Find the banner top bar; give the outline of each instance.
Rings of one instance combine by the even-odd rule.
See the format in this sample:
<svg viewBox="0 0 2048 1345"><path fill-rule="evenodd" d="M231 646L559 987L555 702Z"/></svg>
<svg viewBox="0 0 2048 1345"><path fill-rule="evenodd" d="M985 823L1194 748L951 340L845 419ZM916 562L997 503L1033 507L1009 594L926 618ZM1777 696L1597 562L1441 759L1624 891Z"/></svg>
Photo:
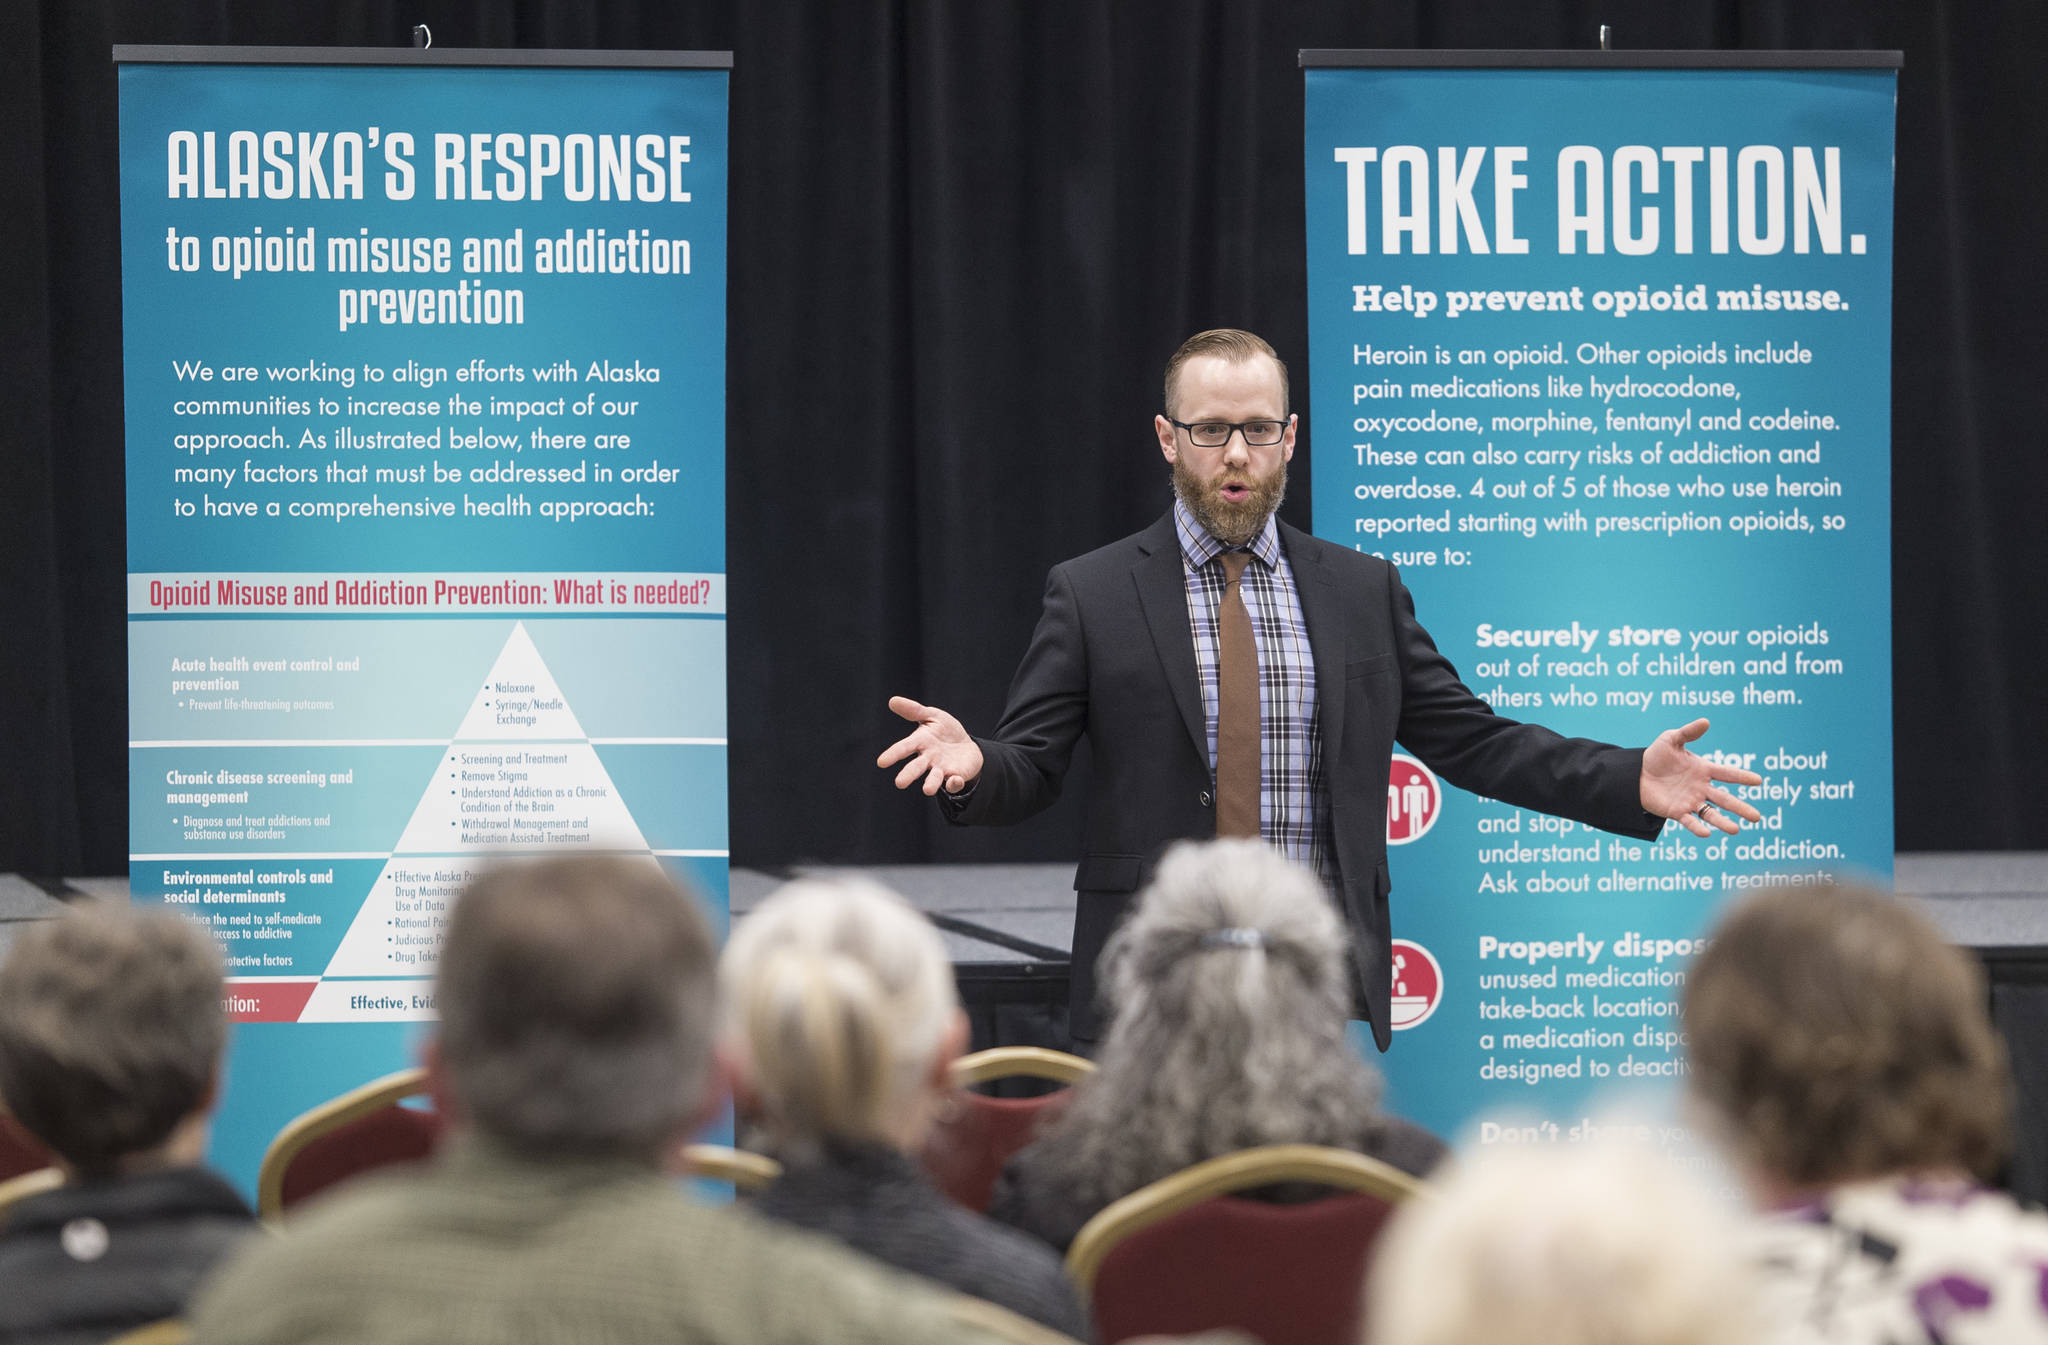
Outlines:
<svg viewBox="0 0 2048 1345"><path fill-rule="evenodd" d="M1303 68L1517 68L1644 69L1900 69L1904 63L1901 51L1677 50L1602 51L1595 49L1525 50L1300 49L1297 63Z"/></svg>
<svg viewBox="0 0 2048 1345"><path fill-rule="evenodd" d="M301 65L460 66L499 67L730 69L733 63L732 51L653 51L586 49L533 49L360 47L141 45L115 44L111 53L115 64L175 63L254 65Z"/></svg>

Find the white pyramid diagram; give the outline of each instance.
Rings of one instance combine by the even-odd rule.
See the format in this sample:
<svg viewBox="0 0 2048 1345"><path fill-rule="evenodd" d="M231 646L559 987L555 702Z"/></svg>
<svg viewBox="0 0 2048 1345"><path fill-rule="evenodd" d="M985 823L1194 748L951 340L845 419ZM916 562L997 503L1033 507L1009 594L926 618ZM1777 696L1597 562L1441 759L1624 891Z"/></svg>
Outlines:
<svg viewBox="0 0 2048 1345"><path fill-rule="evenodd" d="M592 850L654 856L522 622L515 624L369 894L326 968L325 977L393 978L385 981L321 981L299 1021L354 1021L432 1017L429 987L452 902L465 885L487 867L522 853Z"/></svg>
<svg viewBox="0 0 2048 1345"><path fill-rule="evenodd" d="M455 736L455 742L521 739L588 740L528 634L522 621L516 624Z"/></svg>

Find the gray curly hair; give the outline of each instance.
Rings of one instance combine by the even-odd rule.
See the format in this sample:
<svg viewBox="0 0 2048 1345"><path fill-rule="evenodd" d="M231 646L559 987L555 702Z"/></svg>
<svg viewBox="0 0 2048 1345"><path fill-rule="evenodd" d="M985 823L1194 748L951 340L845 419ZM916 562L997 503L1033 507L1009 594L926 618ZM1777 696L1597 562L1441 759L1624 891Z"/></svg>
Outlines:
<svg viewBox="0 0 2048 1345"><path fill-rule="evenodd" d="M1371 1125L1381 1091L1381 1078L1345 1039L1350 1002L1345 927L1316 879L1257 840L1221 840L1175 845L1103 955L1102 973L1113 1017L1095 1074L1078 1087L1074 1103L1042 1142L1048 1183L1103 1205L1193 1163L1246 1147L1291 1141L1354 1148Z"/></svg>

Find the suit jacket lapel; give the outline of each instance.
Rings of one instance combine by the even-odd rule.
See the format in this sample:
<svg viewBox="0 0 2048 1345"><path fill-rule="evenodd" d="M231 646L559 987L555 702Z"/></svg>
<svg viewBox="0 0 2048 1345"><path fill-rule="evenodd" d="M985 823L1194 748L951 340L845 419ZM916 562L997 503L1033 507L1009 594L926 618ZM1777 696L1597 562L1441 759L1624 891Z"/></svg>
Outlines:
<svg viewBox="0 0 2048 1345"><path fill-rule="evenodd" d="M1131 568L1141 607L1169 687L1200 760L1208 761L1207 733L1187 604L1185 570L1171 512L1141 536L1139 546L1146 554Z"/></svg>
<svg viewBox="0 0 2048 1345"><path fill-rule="evenodd" d="M1294 577L1314 659L1319 723L1326 777L1337 759L1342 738L1345 692L1345 634L1342 622L1341 596L1329 567L1325 565L1314 539L1283 522L1278 526Z"/></svg>

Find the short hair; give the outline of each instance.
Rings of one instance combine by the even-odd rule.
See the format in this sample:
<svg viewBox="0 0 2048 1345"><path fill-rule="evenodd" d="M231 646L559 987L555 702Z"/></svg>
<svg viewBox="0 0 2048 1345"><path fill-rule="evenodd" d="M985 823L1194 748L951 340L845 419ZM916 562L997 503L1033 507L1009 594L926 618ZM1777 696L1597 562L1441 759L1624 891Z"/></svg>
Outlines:
<svg viewBox="0 0 2048 1345"><path fill-rule="evenodd" d="M1236 329L1213 329L1190 336L1173 354L1166 365L1163 383L1163 405L1169 415L1176 414L1178 406L1178 380L1182 367L1190 360L1199 356L1210 356L1234 363L1241 363L1259 356L1270 357L1278 371L1282 395L1281 414L1286 415L1289 409L1289 377L1287 367L1267 341L1252 333Z"/></svg>
<svg viewBox="0 0 2048 1345"><path fill-rule="evenodd" d="M1410 1201L1396 1214L1375 1256L1366 1293L1367 1338L1375 1345L1741 1345L1762 1336L1733 1219L1673 1163L1640 1149L1595 1144L1572 1148L1493 1149L1456 1163L1432 1184L1435 1198Z"/></svg>
<svg viewBox="0 0 2048 1345"><path fill-rule="evenodd" d="M1692 1069L1689 1084L1740 1157L1757 1171L1796 1183L1834 1183L1924 1168L1954 1166L1988 1178L2007 1150L2011 1101L2003 1048L1988 1019L1985 987L1979 970L1923 919L1888 894L1846 885L1767 889L1731 910L1690 970L1683 1009Z"/></svg>
<svg viewBox="0 0 2048 1345"><path fill-rule="evenodd" d="M226 1034L222 955L210 935L191 919L164 910L98 902L75 905L59 917L24 928L0 971L0 1097L22 1126L84 1176L108 1175L122 1158L162 1146L181 1122L205 1108L214 1087Z"/></svg>
<svg viewBox="0 0 2048 1345"><path fill-rule="evenodd" d="M878 1141L928 1077L959 1007L951 965L936 928L901 897L871 880L811 878L786 884L738 922L720 962L724 1040L748 1070L765 1114L760 1119L780 1146L798 1150L827 1140Z"/></svg>
<svg viewBox="0 0 2048 1345"><path fill-rule="evenodd" d="M1105 1204L1185 1167L1236 1149L1286 1141L1354 1148L1371 1132L1382 1082L1346 1039L1351 998L1345 926L1317 878L1256 839L1178 843L1167 852L1131 914L1105 947L1100 970L1111 1014L1096 1073L1077 1088L1075 1100L1042 1144L1047 1180L1081 1201Z"/></svg>
<svg viewBox="0 0 2048 1345"><path fill-rule="evenodd" d="M450 919L437 977L441 1055L451 1091L477 1130L530 1155L611 1155L656 1162L694 1115L708 1083L714 997L713 939L699 904L648 858L558 857L501 866L476 879L458 899Z"/></svg>

